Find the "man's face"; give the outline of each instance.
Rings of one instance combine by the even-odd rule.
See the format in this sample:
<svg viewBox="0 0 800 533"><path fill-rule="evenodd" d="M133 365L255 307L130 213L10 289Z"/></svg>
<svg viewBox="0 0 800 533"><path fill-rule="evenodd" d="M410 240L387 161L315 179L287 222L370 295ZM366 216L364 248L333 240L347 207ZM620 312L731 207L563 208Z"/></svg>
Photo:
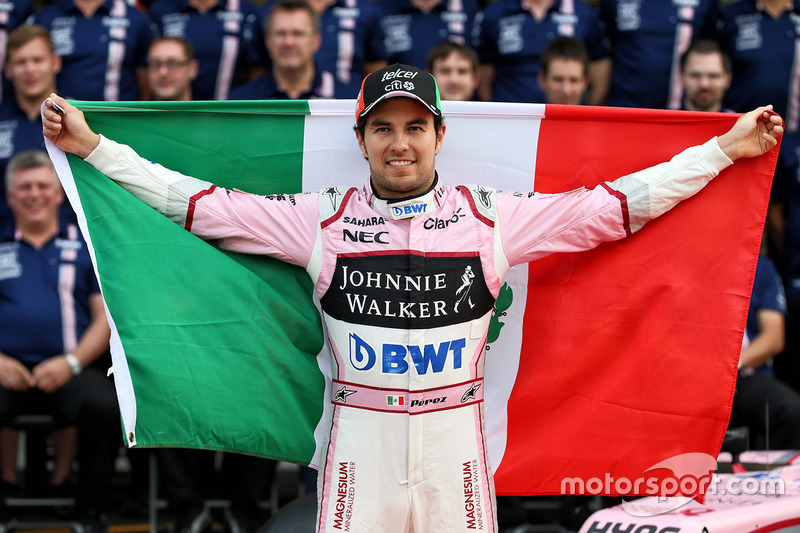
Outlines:
<svg viewBox="0 0 800 533"><path fill-rule="evenodd" d="M10 51L5 68L7 76L13 85L16 92L23 98L36 99L47 95L55 89L55 78L61 66L60 58L52 53L44 38L37 37L17 49Z"/></svg>
<svg viewBox="0 0 800 533"><path fill-rule="evenodd" d="M41 166L17 170L13 175L7 194L8 204L14 214L17 225L23 228L32 225L46 225L57 221L59 207L63 200L63 192L52 168L47 166Z"/></svg>
<svg viewBox="0 0 800 533"><path fill-rule="evenodd" d="M470 60L457 53L453 52L447 56L434 62L431 73L437 82L442 100L470 101L473 95L478 85L478 78Z"/></svg>
<svg viewBox="0 0 800 533"><path fill-rule="evenodd" d="M191 82L196 77L198 69L197 61L187 59L183 48L180 43L168 40L156 42L150 49L148 55L148 61L147 76L153 99L165 101L185 100L191 98Z"/></svg>
<svg viewBox="0 0 800 533"><path fill-rule="evenodd" d="M731 75L724 70L722 58L718 53L703 54L699 53L690 53L686 60L682 76L682 81L684 89L684 98L687 108L703 111L717 111L721 110L723 98L731 82Z"/></svg>
<svg viewBox="0 0 800 533"><path fill-rule="evenodd" d="M279 70L294 70L308 67L313 64L313 57L320 44L320 34L314 30L313 22L309 14L304 9L290 11L278 10L271 14L266 39L266 45L275 69Z"/></svg>
<svg viewBox="0 0 800 533"><path fill-rule="evenodd" d="M439 133L435 132L433 114L425 107L414 99L403 97L395 97L384 101L374 107L367 117L363 138L357 134L358 142L363 154L369 161L372 185L381 198L399 198L419 194L427 190L433 182L435 174L435 156L441 149L445 129L444 124Z"/></svg>
<svg viewBox="0 0 800 533"><path fill-rule="evenodd" d="M563 58L554 58L550 63L548 71L545 75L543 70L539 72L539 83L546 97L546 103L557 104L579 105L588 86L588 82L583 63L579 60Z"/></svg>

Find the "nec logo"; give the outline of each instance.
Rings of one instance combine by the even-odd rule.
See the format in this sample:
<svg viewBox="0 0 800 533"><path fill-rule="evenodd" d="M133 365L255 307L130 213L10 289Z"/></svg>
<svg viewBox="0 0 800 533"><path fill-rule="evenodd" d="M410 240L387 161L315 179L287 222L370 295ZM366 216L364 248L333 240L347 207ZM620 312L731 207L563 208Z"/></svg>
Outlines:
<svg viewBox="0 0 800 533"><path fill-rule="evenodd" d="M385 343L380 346L381 368L384 374L405 374L411 368L406 356L410 354L413 365L419 375L423 375L430 371L434 373L440 373L444 371L450 354L452 354L452 369L459 369L462 365L462 352L466 345L465 337L436 344L428 344L420 346ZM356 334L350 333L350 362L355 370L368 371L374 367L378 358L378 351Z"/></svg>
<svg viewBox="0 0 800 533"><path fill-rule="evenodd" d="M386 240L388 232L384 231L372 233L372 232L359 231L351 232L345 228L343 231L343 241L347 241L365 243L370 243L389 244L388 240Z"/></svg>

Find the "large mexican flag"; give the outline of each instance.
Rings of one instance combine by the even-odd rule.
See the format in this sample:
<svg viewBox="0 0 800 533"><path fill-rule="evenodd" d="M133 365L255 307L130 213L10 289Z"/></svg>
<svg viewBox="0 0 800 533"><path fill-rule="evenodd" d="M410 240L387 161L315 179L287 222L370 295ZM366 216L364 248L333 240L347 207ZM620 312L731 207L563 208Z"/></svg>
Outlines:
<svg viewBox="0 0 800 533"><path fill-rule="evenodd" d="M630 238L586 253L554 255L511 271L498 300L488 347L485 392L489 449L499 494L559 493L563 478L638 478L653 465L682 453L717 454L729 416L741 342L777 149L765 156L736 163L698 194ZM306 272L271 259L224 252L179 228L80 160L48 145L91 250L112 325L112 355L125 439L130 446L174 446L234 451L315 465L326 424L329 364L321 322ZM354 141L352 101L299 101L293 102L76 103L95 130L172 169L228 187L261 194L317 190L330 185L362 185L369 170ZM444 102L447 130L437 167L444 184L479 183L505 189L554 193L590 186L665 160L683 149L726 131L736 119L735 115L586 107Z"/></svg>

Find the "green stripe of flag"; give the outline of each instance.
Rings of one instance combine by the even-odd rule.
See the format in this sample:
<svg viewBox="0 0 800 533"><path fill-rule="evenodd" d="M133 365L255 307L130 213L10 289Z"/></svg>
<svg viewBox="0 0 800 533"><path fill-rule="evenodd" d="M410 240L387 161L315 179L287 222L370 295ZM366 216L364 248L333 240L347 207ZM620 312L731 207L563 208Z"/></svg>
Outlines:
<svg viewBox="0 0 800 533"><path fill-rule="evenodd" d="M75 157L68 157L84 210L106 302L124 347L136 400L137 426L124 428L127 439L132 431L138 446L179 446L240 451L304 463L311 459L315 446L313 432L322 414L324 380L315 360L324 343L319 316L310 296L312 284L304 270L267 258L221 252L180 228ZM92 128L132 147L143 156L190 175L256 193L301 191L304 117L309 112L306 103L243 102L238 105L205 102L169 103L169 111L152 102L112 103L76 102Z"/></svg>

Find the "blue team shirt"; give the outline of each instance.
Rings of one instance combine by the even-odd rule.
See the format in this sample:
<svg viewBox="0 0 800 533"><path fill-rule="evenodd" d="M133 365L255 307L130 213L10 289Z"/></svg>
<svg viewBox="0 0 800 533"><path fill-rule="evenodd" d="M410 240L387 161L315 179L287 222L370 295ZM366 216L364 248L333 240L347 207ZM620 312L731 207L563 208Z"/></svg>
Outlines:
<svg viewBox="0 0 800 533"><path fill-rule="evenodd" d="M788 312L786 298L781 278L773 262L768 257L761 255L758 260L746 323L746 336L751 342L760 332L758 321L758 311L764 309L777 311L786 316ZM771 366L769 361L754 370L758 372L773 374ZM749 375L753 371L745 368L744 375Z"/></svg>
<svg viewBox="0 0 800 533"><path fill-rule="evenodd" d="M612 48L613 68L607 104L612 106L677 109L681 102L682 88L680 81L680 57L688 47L692 39L713 34L715 18L717 11L717 0L677 0L657 1L635 0L599 0L600 15L605 25Z"/></svg>
<svg viewBox="0 0 800 533"><path fill-rule="evenodd" d="M784 237L781 270L786 292L789 296L796 298L800 296L800 132L786 133L782 138L779 156L774 176L772 193L770 201L784 204Z"/></svg>
<svg viewBox="0 0 800 533"><path fill-rule="evenodd" d="M6 43L10 32L23 23L26 19L32 15L34 11L33 6L29 0L13 0L11 1L0 1L0 42ZM3 69L6 59L6 47L0 45L0 101L2 101L4 96L10 91L11 87L5 76Z"/></svg>
<svg viewBox="0 0 800 533"><path fill-rule="evenodd" d="M230 100L284 100L289 99L289 95L278 86L271 69L264 74L247 84L235 88L231 91ZM329 97L323 94L323 78L317 68L312 85L308 90L300 95L298 99L312 99L316 98Z"/></svg>
<svg viewBox="0 0 800 533"><path fill-rule="evenodd" d="M33 149L45 150L41 119L38 114L33 120L29 119L26 113L20 108L13 92L9 92L4 100L0 104L0 176L5 176L6 167L10 158L22 151ZM7 202L5 191L5 179L2 179L2 185L0 185L0 235L13 230L13 216ZM75 215L69 203L65 201L62 205L60 212L63 222L76 222Z"/></svg>
<svg viewBox="0 0 800 533"><path fill-rule="evenodd" d="M228 98L231 89L248 81L247 72L250 67L267 65L267 55L257 10L254 5L246 0L221 0L205 13L201 13L186 0L158 0L150 6L150 14L157 25L157 31L164 36L175 36L183 38L192 44L199 67L198 77L192 82L192 97L197 100L223 100Z"/></svg>
<svg viewBox="0 0 800 533"><path fill-rule="evenodd" d="M0 322L4 325L0 330L0 352L24 362L37 363L50 357L71 351L91 322L89 296L100 292L87 249L75 225L70 225L38 250L13 234L6 234L0 243Z"/></svg>
<svg viewBox="0 0 800 533"><path fill-rule="evenodd" d="M754 339L760 332L757 315L758 311L762 309L774 310L786 315L787 311L786 297L780 276L773 262L768 257L761 255L758 260L747 319L746 329L749 339Z"/></svg>
<svg viewBox="0 0 800 533"><path fill-rule="evenodd" d="M449 41L465 44L470 44L474 19L478 9L477 2L473 0L443 0L427 13L424 13L413 5L410 0L382 0L380 4L384 17L382 22L385 35L385 45L390 63L400 63L413 65L425 69L428 52L438 44L444 41Z"/></svg>
<svg viewBox="0 0 800 533"><path fill-rule="evenodd" d="M800 57L796 54L800 46L800 0L793 2L793 9L783 13L778 19L774 19L754 0L741 0L723 7L718 25L718 39L731 56L733 77L731 86L726 95L725 104L738 112L746 112L762 105L773 104L775 110L785 119L787 131L796 131L800 122Z"/></svg>
<svg viewBox="0 0 800 533"><path fill-rule="evenodd" d="M320 18L321 45L315 56L315 62L322 74L323 78L332 77L334 98L355 99L359 93L366 63L386 60L387 56L384 46L384 35L381 24L382 12L376 4L368 0L338 0L324 10ZM273 4L269 2L261 8L260 13L265 27L266 17Z"/></svg>
<svg viewBox="0 0 800 533"><path fill-rule="evenodd" d="M574 37L583 41L592 61L609 57L610 53L607 40L596 9L582 0L556 0L541 22L537 22L529 11L523 8L520 0L498 0L488 6L477 18L478 29L474 43L482 63L495 65L495 71L492 92L492 100L502 102L545 102L545 96L537 81L541 55L549 42L560 36Z"/></svg>
<svg viewBox="0 0 800 533"><path fill-rule="evenodd" d="M72 0L57 0L43 8L32 17L32 22L48 27L55 46L55 53L62 58L62 67L57 76L57 84L59 91L80 100L140 100L140 95L136 70L145 65L147 52L153 38L152 24L148 17L122 0L106 0L89 19L84 17Z"/></svg>

